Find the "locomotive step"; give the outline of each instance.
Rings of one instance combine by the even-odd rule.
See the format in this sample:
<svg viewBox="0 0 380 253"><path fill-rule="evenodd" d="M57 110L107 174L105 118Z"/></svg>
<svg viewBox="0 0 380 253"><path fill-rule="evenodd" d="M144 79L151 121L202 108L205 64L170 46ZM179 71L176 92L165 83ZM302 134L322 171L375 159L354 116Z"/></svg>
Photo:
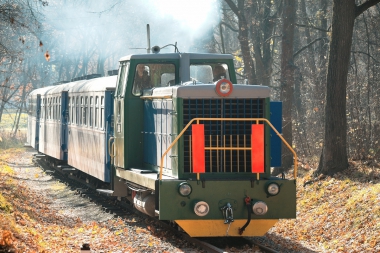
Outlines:
<svg viewBox="0 0 380 253"><path fill-rule="evenodd" d="M63 171L75 171L76 169L68 165L58 165L57 168L62 170Z"/></svg>
<svg viewBox="0 0 380 253"><path fill-rule="evenodd" d="M96 189L96 191L100 194L108 196L112 196L114 192L113 190L103 189Z"/></svg>
<svg viewBox="0 0 380 253"><path fill-rule="evenodd" d="M63 168L60 170L65 171L74 171L77 169L73 168Z"/></svg>
<svg viewBox="0 0 380 253"><path fill-rule="evenodd" d="M137 173L144 174L152 173L157 174L157 172L150 170L143 169L131 168L130 170Z"/></svg>

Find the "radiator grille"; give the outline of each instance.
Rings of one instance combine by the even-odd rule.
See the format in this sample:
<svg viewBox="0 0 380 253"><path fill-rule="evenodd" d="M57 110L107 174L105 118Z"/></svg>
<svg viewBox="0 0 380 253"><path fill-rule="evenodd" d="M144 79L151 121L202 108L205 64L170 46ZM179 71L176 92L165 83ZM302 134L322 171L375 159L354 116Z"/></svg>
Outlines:
<svg viewBox="0 0 380 253"><path fill-rule="evenodd" d="M183 106L183 112L184 118L183 126L186 126L189 121L194 118L264 118L264 99L184 99ZM251 125L255 122L247 121L201 121L205 126L205 147L251 147ZM249 150L205 150L206 172L214 172L218 173L225 172L249 172L251 167L251 155ZM190 151L191 145L191 127L184 133L184 172L191 172L191 155Z"/></svg>

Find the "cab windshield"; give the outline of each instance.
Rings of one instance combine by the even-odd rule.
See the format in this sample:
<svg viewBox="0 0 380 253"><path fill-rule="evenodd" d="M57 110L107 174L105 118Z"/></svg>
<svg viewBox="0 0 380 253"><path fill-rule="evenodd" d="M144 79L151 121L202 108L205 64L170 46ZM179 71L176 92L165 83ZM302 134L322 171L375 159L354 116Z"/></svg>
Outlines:
<svg viewBox="0 0 380 253"><path fill-rule="evenodd" d="M175 64L147 64L141 63L143 64L137 64L134 70L134 76L132 92L133 95L138 96L142 95L144 89L151 89L157 87L163 87L175 85Z"/></svg>
<svg viewBox="0 0 380 253"><path fill-rule="evenodd" d="M230 80L230 78L228 72L228 65L226 64L219 63L217 64L192 64L190 67L190 73L191 81L195 81L203 83L208 84L216 82L221 79L226 79Z"/></svg>

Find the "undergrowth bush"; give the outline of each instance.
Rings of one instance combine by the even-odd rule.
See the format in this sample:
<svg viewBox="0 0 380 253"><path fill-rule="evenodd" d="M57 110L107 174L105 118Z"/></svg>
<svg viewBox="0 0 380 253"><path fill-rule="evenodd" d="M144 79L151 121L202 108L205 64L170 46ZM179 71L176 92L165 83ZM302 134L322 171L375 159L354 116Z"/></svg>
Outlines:
<svg viewBox="0 0 380 253"><path fill-rule="evenodd" d="M0 149L17 148L22 147L26 142L26 129L21 130L20 129L16 135L10 131L2 129L1 131L0 129Z"/></svg>

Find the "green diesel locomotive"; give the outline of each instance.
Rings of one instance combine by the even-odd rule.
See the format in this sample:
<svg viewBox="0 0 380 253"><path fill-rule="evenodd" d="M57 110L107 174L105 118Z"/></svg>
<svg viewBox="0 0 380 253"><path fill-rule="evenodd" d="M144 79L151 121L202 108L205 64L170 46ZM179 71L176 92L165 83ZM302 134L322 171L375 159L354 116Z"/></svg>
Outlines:
<svg viewBox="0 0 380 253"><path fill-rule="evenodd" d="M270 89L266 86L238 84L232 56L223 54L158 53L154 54L137 54L121 58L118 76L101 77L94 75L75 79L70 82L34 90L29 94L28 143L46 157L51 163L65 167L73 175L102 186L97 190L101 193L127 199L140 211L160 219L174 222L192 237L239 236L261 236L280 219L296 218L296 189L297 155L281 136L282 108L281 102L270 101ZM294 174L292 179L270 176L270 169L281 165L281 145L286 145L294 154Z"/></svg>

